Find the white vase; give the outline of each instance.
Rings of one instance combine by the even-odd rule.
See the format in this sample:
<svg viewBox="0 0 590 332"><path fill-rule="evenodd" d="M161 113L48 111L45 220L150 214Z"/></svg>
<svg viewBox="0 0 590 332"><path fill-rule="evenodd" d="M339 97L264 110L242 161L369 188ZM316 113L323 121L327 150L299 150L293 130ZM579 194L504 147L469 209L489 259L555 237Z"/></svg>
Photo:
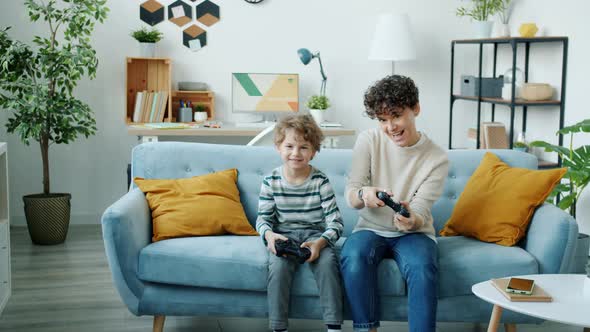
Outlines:
<svg viewBox="0 0 590 332"><path fill-rule="evenodd" d="M510 37L510 26L507 24L499 22L496 22L494 26L494 36L503 38L506 37Z"/></svg>
<svg viewBox="0 0 590 332"><path fill-rule="evenodd" d="M319 125L324 121L323 116L323 112L324 114L325 110L314 109L310 109L309 111L311 115L317 124Z"/></svg>
<svg viewBox="0 0 590 332"><path fill-rule="evenodd" d="M150 58L155 57L155 43L139 43L140 45L140 57L146 57Z"/></svg>
<svg viewBox="0 0 590 332"><path fill-rule="evenodd" d="M475 31L475 38L490 38L491 36L492 29L493 25L493 21L474 21L473 24Z"/></svg>

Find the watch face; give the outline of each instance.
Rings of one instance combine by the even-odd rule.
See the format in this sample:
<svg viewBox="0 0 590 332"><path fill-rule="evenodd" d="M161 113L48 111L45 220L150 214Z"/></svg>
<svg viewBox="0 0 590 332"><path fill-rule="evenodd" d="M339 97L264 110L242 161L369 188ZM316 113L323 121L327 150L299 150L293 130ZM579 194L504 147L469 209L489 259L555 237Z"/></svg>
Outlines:
<svg viewBox="0 0 590 332"><path fill-rule="evenodd" d="M245 0L246 2L254 4L262 2L264 0Z"/></svg>

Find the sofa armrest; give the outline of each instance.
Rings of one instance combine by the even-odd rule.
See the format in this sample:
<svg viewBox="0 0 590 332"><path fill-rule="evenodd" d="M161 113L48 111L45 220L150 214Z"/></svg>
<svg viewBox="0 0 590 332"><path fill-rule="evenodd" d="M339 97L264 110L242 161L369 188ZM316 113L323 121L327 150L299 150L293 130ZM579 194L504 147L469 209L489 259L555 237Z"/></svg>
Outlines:
<svg viewBox="0 0 590 332"><path fill-rule="evenodd" d="M144 284L137 276L139 256L140 250L149 244L151 240L151 213L146 199L142 191L136 188L126 194L116 202L106 209L101 219L105 250L115 286L123 301L134 315L139 315L139 301L143 295Z"/></svg>
<svg viewBox="0 0 590 332"><path fill-rule="evenodd" d="M578 227L576 221L568 214L554 205L550 204L544 204L537 208L533 216L524 245L525 250L535 257L539 264L539 273L545 274L558 273L567 273L571 272L572 265L578 236Z"/></svg>

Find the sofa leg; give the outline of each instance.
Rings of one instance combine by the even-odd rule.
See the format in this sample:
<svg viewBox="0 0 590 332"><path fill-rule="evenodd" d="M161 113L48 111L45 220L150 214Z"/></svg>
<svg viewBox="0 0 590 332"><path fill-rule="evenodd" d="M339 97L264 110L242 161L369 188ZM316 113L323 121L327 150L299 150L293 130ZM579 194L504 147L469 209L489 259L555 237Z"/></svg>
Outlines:
<svg viewBox="0 0 590 332"><path fill-rule="evenodd" d="M154 317L153 328L153 332L163 332L163 330L165 319L165 315L155 315Z"/></svg>
<svg viewBox="0 0 590 332"><path fill-rule="evenodd" d="M506 323L504 324L505 330L507 332L515 332L517 331L516 326L516 324L510 323Z"/></svg>

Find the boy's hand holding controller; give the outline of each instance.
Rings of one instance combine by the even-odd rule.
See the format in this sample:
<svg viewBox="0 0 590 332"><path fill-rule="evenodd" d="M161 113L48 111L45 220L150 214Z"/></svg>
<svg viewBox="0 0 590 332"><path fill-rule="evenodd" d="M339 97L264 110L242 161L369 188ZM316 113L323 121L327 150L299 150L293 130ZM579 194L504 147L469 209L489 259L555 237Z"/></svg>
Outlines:
<svg viewBox="0 0 590 332"><path fill-rule="evenodd" d="M264 235L265 239L267 242L267 249L276 256L275 242L278 241L286 241L289 239L288 238L280 234L274 233L273 231L269 230Z"/></svg>
<svg viewBox="0 0 590 332"><path fill-rule="evenodd" d="M301 248L307 247L311 252L311 254L310 258L305 262L312 262L316 260L320 255L321 250L325 247L326 247L328 243L327 240L322 237L315 239L317 240L305 242L301 244Z"/></svg>

